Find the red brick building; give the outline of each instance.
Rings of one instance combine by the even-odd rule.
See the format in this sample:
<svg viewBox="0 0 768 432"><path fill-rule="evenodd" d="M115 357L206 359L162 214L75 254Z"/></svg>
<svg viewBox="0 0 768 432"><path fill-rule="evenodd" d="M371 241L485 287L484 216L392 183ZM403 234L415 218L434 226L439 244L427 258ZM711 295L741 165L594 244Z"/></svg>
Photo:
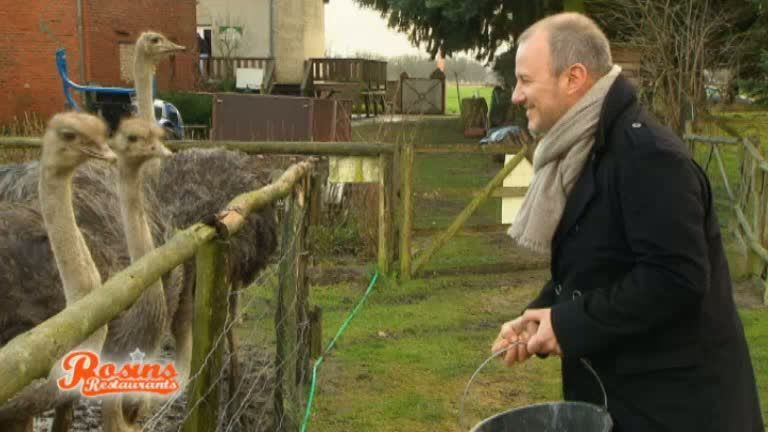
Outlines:
<svg viewBox="0 0 768 432"><path fill-rule="evenodd" d="M131 87L132 83L130 79L132 43L143 30L157 30L188 49L160 67L157 76L158 90L189 90L194 86L197 54L196 23L196 0L31 0L23 2L16 0L0 0L0 70L0 125L31 112L46 117L64 109L64 98L55 64L55 50L60 47L66 48L70 78L75 82L112 86Z"/></svg>

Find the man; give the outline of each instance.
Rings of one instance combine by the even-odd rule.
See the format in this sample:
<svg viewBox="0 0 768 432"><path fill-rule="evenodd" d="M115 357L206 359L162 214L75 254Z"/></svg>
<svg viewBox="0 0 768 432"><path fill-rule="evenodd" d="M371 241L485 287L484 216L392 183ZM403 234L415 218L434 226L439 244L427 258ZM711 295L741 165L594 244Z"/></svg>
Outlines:
<svg viewBox="0 0 768 432"><path fill-rule="evenodd" d="M634 89L612 62L608 41L595 23L583 15L569 13L552 16L536 23L520 37L516 60L517 81L512 102L524 105L531 130L541 137L534 156L534 179L510 234L520 244L551 255L551 279L521 317L504 324L492 348L494 353L518 342L503 355L508 367L533 355L561 355L564 398L603 405L603 395L597 382L580 360L585 359L602 379L616 431L695 431L764 432L752 366L742 327L732 297L730 278L707 177L692 159L685 144L639 106Z"/></svg>

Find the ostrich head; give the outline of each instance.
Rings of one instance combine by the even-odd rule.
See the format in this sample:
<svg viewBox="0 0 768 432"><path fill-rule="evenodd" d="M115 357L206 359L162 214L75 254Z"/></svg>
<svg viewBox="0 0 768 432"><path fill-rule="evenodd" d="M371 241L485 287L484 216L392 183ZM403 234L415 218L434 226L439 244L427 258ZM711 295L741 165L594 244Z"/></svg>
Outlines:
<svg viewBox="0 0 768 432"><path fill-rule="evenodd" d="M42 163L44 167L53 168L58 172L70 173L87 160L93 158L111 161L115 160L116 156L107 145L107 127L103 120L95 116L89 114L73 112L67 112L54 115L49 122L43 137Z"/></svg>
<svg viewBox="0 0 768 432"><path fill-rule="evenodd" d="M115 134L109 144L122 162L131 165L139 165L153 158L160 157L166 157L172 154L170 150L164 146L162 139L164 138L165 132L162 128L145 120L137 118L127 118L121 122Z"/></svg>
<svg viewBox="0 0 768 432"><path fill-rule="evenodd" d="M140 35L136 42L136 51L137 55L141 55L145 60L150 62L155 65L159 63L167 57L175 53L186 49L184 46L178 45L172 42L166 37L158 32L148 31Z"/></svg>

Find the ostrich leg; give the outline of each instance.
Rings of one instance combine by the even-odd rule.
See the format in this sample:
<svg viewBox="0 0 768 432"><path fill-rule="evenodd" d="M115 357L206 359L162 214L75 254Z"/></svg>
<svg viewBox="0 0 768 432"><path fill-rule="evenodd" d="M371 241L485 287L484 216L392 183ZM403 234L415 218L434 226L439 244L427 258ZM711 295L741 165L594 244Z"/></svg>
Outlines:
<svg viewBox="0 0 768 432"><path fill-rule="evenodd" d="M68 432L71 430L74 418L74 409L75 401L69 401L55 409L55 414L53 423L51 427L51 432Z"/></svg>

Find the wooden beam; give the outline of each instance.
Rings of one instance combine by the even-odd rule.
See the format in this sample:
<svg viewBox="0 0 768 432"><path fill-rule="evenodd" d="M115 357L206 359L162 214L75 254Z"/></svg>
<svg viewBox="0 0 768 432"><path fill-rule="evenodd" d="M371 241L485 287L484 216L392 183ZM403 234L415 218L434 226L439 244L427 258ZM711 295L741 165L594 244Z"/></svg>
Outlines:
<svg viewBox="0 0 768 432"><path fill-rule="evenodd" d="M711 136L707 136L692 134L687 134L683 136L685 140L711 144L716 144L735 145L739 144L740 139L736 138L727 137Z"/></svg>
<svg viewBox="0 0 768 432"><path fill-rule="evenodd" d="M525 156L525 152L528 148L523 148L510 160L484 188L481 194L477 195L462 211L445 231L438 235L435 239L423 253L415 259L412 272L415 273L422 269L426 264L449 239L452 238L461 227L481 204L491 195L492 191L498 187L509 174L522 160Z"/></svg>
<svg viewBox="0 0 768 432"><path fill-rule="evenodd" d="M401 149L401 161L400 166L402 175L401 192L401 214L402 220L400 228L400 251L399 255L400 263L400 278L405 281L410 280L411 274L411 239L413 223L413 185L414 177L413 173L414 167L414 144L411 142L403 145Z"/></svg>
<svg viewBox="0 0 768 432"><path fill-rule="evenodd" d="M392 171L392 156L383 154L379 156L379 173L378 192L379 204L378 227L378 266L381 273L388 274L391 270L392 248L393 239L392 234L393 230L392 197L391 191L394 186Z"/></svg>
<svg viewBox="0 0 768 432"><path fill-rule="evenodd" d="M768 172L768 164L763 158L759 150L752 144L748 138L744 138L743 143L744 147L753 159L754 158L756 164L758 168L765 172Z"/></svg>
<svg viewBox="0 0 768 432"><path fill-rule="evenodd" d="M436 154L454 154L458 153L481 154L517 154L524 145L522 142L519 144L512 145L506 144L457 144L435 145L418 145L415 150L416 153Z"/></svg>
<svg viewBox="0 0 768 432"><path fill-rule="evenodd" d="M191 410L183 428L184 432L194 432L210 430L217 430L220 395L218 377L222 370L222 358L224 347L223 338L220 337L224 331L228 306L229 283L227 271L228 267L229 245L224 241L214 240L203 245L198 249L196 264L197 277L194 303L193 338L194 336L191 369L191 375L197 377L189 384L187 405Z"/></svg>
<svg viewBox="0 0 768 432"><path fill-rule="evenodd" d="M512 198L520 198L525 197L529 187L502 187L495 190L492 195L493 197Z"/></svg>
<svg viewBox="0 0 768 432"><path fill-rule="evenodd" d="M179 141L166 141L166 146L175 151L197 148L223 148L255 154L292 154L315 155L361 155L376 156L383 153L388 154L394 152L394 145L390 143L335 142L318 142L258 141L254 142L240 141L210 141L183 140ZM37 148L41 146L41 138L15 137L0 137L0 149L27 148Z"/></svg>
<svg viewBox="0 0 768 432"><path fill-rule="evenodd" d="M434 189L429 192L423 191L418 195L422 194L424 199L460 198L473 198L484 192L482 189L458 188L440 188L438 189ZM500 186L493 190L492 197L524 197L527 191L527 187L506 187Z"/></svg>
<svg viewBox="0 0 768 432"><path fill-rule="evenodd" d="M546 268L550 265L548 259L543 258L539 261L527 261L523 263L511 262L504 262L474 265L441 269L436 269L422 270L415 275L417 277L435 277L460 276L469 274L478 275L497 274L510 273L520 271Z"/></svg>
<svg viewBox="0 0 768 432"><path fill-rule="evenodd" d="M719 150L719 148L716 144L713 149L714 153L719 169L721 175L723 179L723 183L731 205L735 204L734 203L735 197L730 187L729 181L723 160Z"/></svg>
<svg viewBox="0 0 768 432"><path fill-rule="evenodd" d="M276 338L274 402L275 418L283 419L275 431L298 431L301 410L300 395L297 387L298 377L297 370L299 346L298 332L300 320L298 312L298 270L297 266L300 252L301 221L300 190L292 199L286 200L287 208L282 223L280 255L284 257L280 262L278 270L279 276L276 298L275 323Z"/></svg>
<svg viewBox="0 0 768 432"><path fill-rule="evenodd" d="M509 224L486 224L482 225L475 225L462 227L458 232L465 233L505 233L509 229ZM444 228L415 228L411 231L413 232L412 237L422 237L436 234L442 231Z"/></svg>

